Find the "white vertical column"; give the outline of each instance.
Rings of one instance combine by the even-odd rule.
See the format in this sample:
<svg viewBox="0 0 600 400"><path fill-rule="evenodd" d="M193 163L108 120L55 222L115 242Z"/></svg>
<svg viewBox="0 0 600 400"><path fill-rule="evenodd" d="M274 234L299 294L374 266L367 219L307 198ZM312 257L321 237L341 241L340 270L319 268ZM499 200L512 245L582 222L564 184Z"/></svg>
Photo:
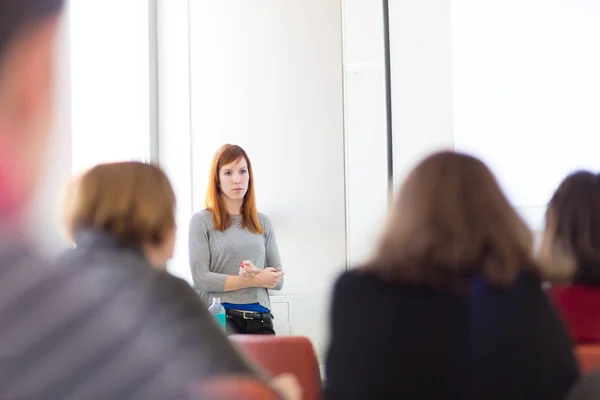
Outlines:
<svg viewBox="0 0 600 400"><path fill-rule="evenodd" d="M451 30L451 0L446 0L389 0L391 66L393 142L394 152L394 178L397 183L402 182L409 171L420 159L433 151L453 147L453 102L452 79Z"/></svg>
<svg viewBox="0 0 600 400"><path fill-rule="evenodd" d="M176 218L178 227L175 256L168 266L170 272L191 282L191 275L188 257L188 226L192 211L192 159L190 99L189 28L189 0L157 0L158 82L159 99L158 104L159 120L158 131L159 136L158 151L160 165L168 174L177 196L177 211Z"/></svg>
<svg viewBox="0 0 600 400"><path fill-rule="evenodd" d="M387 132L386 115L386 87L383 10L382 1L364 0L343 0L344 66L344 102L346 182L347 242L348 259L350 267L359 264L368 257L377 238L387 210L388 188Z"/></svg>

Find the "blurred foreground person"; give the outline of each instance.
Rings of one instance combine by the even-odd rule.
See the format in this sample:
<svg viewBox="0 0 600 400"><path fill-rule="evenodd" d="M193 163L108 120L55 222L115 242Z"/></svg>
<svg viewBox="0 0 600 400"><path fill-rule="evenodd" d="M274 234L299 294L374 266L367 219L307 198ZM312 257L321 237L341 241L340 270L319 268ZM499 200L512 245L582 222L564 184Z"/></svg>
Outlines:
<svg viewBox="0 0 600 400"><path fill-rule="evenodd" d="M327 377L326 398L331 399L467 399L478 400L533 399L558 400L563 398L578 377L578 369L572 351L572 344L560 319L542 289L537 267L531 258L532 236L527 227L510 205L489 169L480 161L472 157L452 152L441 152L428 157L414 169L404 182L373 258L367 265L343 274L335 286L332 310L331 343L327 359Z"/></svg>

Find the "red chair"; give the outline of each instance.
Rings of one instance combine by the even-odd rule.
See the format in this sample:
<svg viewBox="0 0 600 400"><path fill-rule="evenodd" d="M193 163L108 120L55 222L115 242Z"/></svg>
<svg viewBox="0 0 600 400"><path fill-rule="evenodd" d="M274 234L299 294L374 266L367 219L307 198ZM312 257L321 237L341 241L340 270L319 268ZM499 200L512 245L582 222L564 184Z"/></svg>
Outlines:
<svg viewBox="0 0 600 400"><path fill-rule="evenodd" d="M600 344L581 344L576 346L575 351L576 357L578 360L580 368L582 374L585 374L595 369L600 368Z"/></svg>
<svg viewBox="0 0 600 400"><path fill-rule="evenodd" d="M192 399L203 400L279 400L280 398L277 393L266 384L253 378L229 376L227 377L221 377L208 380L196 386L192 389Z"/></svg>
<svg viewBox="0 0 600 400"><path fill-rule="evenodd" d="M248 357L272 376L288 373L295 375L299 382L303 392L303 400L319 400L322 396L322 389L318 361L312 344L308 338L295 336L246 335L233 335L229 337Z"/></svg>

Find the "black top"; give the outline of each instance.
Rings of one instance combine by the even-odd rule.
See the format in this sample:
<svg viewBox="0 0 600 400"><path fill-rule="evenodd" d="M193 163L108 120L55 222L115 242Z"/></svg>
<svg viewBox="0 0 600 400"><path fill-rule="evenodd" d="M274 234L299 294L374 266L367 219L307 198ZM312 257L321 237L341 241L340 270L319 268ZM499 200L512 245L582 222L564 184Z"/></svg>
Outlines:
<svg viewBox="0 0 600 400"><path fill-rule="evenodd" d="M431 288L386 282L366 272L352 271L341 276L335 287L332 312L331 343L327 359L326 399L468 399L479 400L536 399L545 400L562 399L578 376L578 368L572 352L572 344L560 319L535 278L522 275L508 291L491 288L480 278L471 279L471 296L439 292Z"/></svg>
<svg viewBox="0 0 600 400"><path fill-rule="evenodd" d="M232 347L192 288L184 281L164 272L153 270L139 250L120 246L108 236L93 234L81 241L79 247L65 254L57 264L51 264L38 260L23 247L0 240L0 399L168 399L187 398L192 384L212 375L227 373L254 373Z"/></svg>

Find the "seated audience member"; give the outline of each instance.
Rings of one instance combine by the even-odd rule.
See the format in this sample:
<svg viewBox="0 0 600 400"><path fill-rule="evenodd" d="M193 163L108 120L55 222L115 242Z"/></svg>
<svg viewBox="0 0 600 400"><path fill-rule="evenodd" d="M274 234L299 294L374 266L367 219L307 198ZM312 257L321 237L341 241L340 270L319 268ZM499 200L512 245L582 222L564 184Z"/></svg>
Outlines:
<svg viewBox="0 0 600 400"><path fill-rule="evenodd" d="M168 179L159 167L139 162L118 162L98 165L92 168L70 183L65 206L66 229L77 248L66 253L68 257L86 256L92 251L114 252L118 256L127 256L137 264L141 262L160 270L166 270L166 264L173 256L176 232L175 217L175 195Z"/></svg>
<svg viewBox="0 0 600 400"><path fill-rule="evenodd" d="M556 283L550 289L551 296L567 324L575 343L600 343L600 176L586 171L578 171L565 178L552 197L547 209L545 230L540 248L540 262L548 279Z"/></svg>
<svg viewBox="0 0 600 400"><path fill-rule="evenodd" d="M335 285L331 321L331 342L326 362L327 376L326 398L331 399L547 399L562 399L579 376L571 342L558 316L542 289L536 264L531 259L532 237L527 227L510 205L489 169L480 161L472 157L452 152L441 152L428 157L413 170L402 186L382 237L370 262L341 276Z"/></svg>

